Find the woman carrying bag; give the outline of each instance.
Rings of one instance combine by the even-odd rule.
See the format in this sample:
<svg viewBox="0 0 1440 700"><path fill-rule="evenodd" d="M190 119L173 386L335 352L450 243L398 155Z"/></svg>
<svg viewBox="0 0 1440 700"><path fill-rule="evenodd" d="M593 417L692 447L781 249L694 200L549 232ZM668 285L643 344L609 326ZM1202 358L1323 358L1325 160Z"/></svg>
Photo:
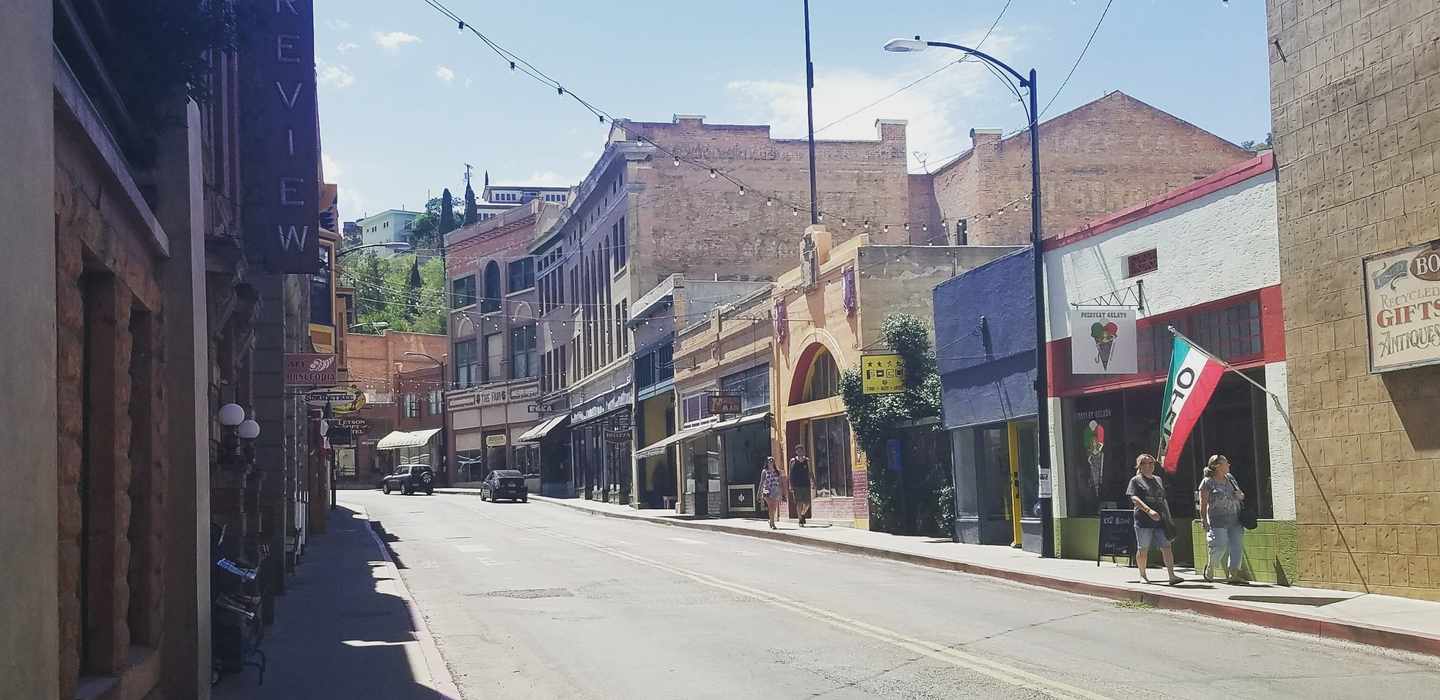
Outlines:
<svg viewBox="0 0 1440 700"><path fill-rule="evenodd" d="M1222 565L1229 583L1243 584L1243 540L1245 527L1242 523L1241 509L1246 496L1230 473L1230 463L1224 455L1212 455L1204 471L1205 477L1198 488L1201 520L1206 533L1208 558L1203 577L1208 581L1213 580L1215 566Z"/></svg>
<svg viewBox="0 0 1440 700"><path fill-rule="evenodd" d="M1173 524L1165 495L1163 483L1155 474L1156 461L1150 454L1140 454L1136 461L1136 473L1129 482L1126 493L1134 504L1134 527L1136 539L1136 561L1142 581L1150 583L1147 566L1149 550L1153 547L1160 549L1168 575L1168 583L1173 586L1185 581L1174 573L1174 557L1171 543L1175 537Z"/></svg>

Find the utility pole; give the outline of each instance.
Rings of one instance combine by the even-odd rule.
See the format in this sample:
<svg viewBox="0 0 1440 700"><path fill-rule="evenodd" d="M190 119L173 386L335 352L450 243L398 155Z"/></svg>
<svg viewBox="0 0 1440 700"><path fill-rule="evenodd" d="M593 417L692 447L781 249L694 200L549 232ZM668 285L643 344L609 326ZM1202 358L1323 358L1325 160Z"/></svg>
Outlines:
<svg viewBox="0 0 1440 700"><path fill-rule="evenodd" d="M810 23L809 14L809 0L804 0L804 37L805 43L808 144L811 225L819 224L819 216L817 196L817 183L815 137L813 111L813 99L814 73L811 55Z"/></svg>

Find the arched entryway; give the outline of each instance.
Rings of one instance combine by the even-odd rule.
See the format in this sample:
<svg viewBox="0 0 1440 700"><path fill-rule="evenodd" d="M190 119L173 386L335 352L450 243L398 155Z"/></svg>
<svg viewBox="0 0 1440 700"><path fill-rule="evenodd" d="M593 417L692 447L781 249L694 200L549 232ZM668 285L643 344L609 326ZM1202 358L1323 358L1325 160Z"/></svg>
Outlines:
<svg viewBox="0 0 1440 700"><path fill-rule="evenodd" d="M851 520L856 517L853 501L855 495L854 456L849 426L840 397L841 368L835 356L825 344L817 341L806 348L795 363L787 397L786 424L787 466L797 447L804 448L813 470L813 517L823 520Z"/></svg>

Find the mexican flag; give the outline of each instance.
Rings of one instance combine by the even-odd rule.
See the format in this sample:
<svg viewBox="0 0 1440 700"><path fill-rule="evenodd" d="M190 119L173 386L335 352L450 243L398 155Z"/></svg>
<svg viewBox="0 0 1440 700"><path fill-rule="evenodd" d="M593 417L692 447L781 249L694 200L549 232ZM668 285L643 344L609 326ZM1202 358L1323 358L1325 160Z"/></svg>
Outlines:
<svg viewBox="0 0 1440 700"><path fill-rule="evenodd" d="M1162 400L1160 445L1158 451L1162 467L1171 472L1183 449L1185 442L1212 395L1225 369L1223 364L1177 333L1174 337L1169 374Z"/></svg>

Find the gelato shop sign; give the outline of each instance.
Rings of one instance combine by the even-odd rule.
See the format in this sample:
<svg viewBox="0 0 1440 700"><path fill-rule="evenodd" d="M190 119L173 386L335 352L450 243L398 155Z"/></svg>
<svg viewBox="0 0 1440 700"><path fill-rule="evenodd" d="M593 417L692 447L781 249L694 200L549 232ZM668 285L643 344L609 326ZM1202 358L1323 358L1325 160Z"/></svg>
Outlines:
<svg viewBox="0 0 1440 700"><path fill-rule="evenodd" d="M1132 307L1082 307L1070 309L1072 372L1077 375L1105 374L1109 375L1132 374L1137 373L1136 309Z"/></svg>
<svg viewBox="0 0 1440 700"><path fill-rule="evenodd" d="M1440 362L1440 240L1366 258L1363 264L1370 372L1378 373Z"/></svg>

